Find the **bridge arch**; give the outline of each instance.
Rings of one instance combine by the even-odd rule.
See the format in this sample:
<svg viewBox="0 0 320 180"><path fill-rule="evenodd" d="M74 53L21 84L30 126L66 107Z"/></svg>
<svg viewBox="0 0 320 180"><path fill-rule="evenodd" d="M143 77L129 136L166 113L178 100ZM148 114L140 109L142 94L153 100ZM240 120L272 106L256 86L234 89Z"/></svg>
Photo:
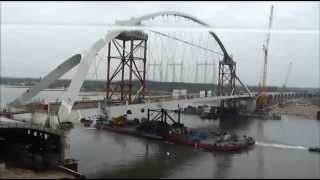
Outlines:
<svg viewBox="0 0 320 180"><path fill-rule="evenodd" d="M152 13L136 18L131 18L130 20L122 21L116 21L116 24L123 25L128 25L126 24L135 25L141 25L142 22L148 20L161 16L175 16L184 18L192 21L196 23L205 27L211 27L210 25L199 19L193 16L186 13L183 13L175 11L162 11L160 12ZM227 51L219 37L212 31L209 31L209 33L214 39L218 44L222 51L224 56L223 59L226 62L231 62L233 61L231 57L229 55Z"/></svg>

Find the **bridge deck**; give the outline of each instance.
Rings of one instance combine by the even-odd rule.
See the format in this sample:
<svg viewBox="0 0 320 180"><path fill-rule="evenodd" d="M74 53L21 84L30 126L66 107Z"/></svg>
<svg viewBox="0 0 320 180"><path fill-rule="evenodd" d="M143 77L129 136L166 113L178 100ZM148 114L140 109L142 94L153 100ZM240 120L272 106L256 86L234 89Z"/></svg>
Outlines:
<svg viewBox="0 0 320 180"><path fill-rule="evenodd" d="M36 124L26 123L15 121L9 120L11 119L4 120L6 119L1 118L0 123L0 129L3 128L7 128L5 129L12 128L29 129L45 132L59 136L62 136L63 134L63 130L57 129L48 128L41 125Z"/></svg>

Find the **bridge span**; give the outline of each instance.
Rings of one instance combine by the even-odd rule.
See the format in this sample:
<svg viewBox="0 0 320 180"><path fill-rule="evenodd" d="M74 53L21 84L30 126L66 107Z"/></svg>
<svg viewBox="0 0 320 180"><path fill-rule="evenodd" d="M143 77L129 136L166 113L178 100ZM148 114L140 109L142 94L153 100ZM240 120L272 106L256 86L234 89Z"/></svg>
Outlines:
<svg viewBox="0 0 320 180"><path fill-rule="evenodd" d="M220 96L200 97L181 97L175 98L170 95L164 96L151 96L147 98L145 103L135 103L141 106L149 105L152 106L152 104L161 104L165 107L167 103L171 107L179 105L194 103L195 104L214 104L219 105L223 101L237 101L256 100L257 93L253 91L252 96L247 94L235 95ZM311 97L316 96L310 93L304 92L267 92L268 99L267 100L268 105L275 104L282 100L285 101L293 99ZM32 104L27 104L18 108L10 108L10 111L1 111L0 116L5 116L9 117L15 114L31 113L35 111L46 112L48 111L48 107L40 106ZM99 103L105 103L102 96L101 99L93 100L87 100L75 101L74 105L71 110L89 109L92 108L97 108ZM50 106L50 112L56 114L60 106L61 102L49 102ZM119 103L115 102L110 105L110 107L121 107L126 105Z"/></svg>

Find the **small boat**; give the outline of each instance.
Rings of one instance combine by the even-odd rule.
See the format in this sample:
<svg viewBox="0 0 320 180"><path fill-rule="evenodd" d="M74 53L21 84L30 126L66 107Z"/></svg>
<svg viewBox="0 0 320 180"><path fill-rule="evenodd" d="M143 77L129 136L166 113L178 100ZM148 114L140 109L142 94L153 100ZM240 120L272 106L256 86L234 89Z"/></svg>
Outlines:
<svg viewBox="0 0 320 180"><path fill-rule="evenodd" d="M311 152L316 152L320 153L320 147L310 147L309 150Z"/></svg>

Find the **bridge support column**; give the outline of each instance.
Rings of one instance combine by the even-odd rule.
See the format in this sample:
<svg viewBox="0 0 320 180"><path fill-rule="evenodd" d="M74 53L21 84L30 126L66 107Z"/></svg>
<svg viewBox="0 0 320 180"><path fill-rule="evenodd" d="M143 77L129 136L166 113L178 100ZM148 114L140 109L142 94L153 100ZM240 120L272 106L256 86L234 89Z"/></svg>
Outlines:
<svg viewBox="0 0 320 180"><path fill-rule="evenodd" d="M68 132L65 132L61 137L60 142L61 140L61 151L60 149L61 155L61 162L63 162L67 159L71 159L70 144L70 137Z"/></svg>
<svg viewBox="0 0 320 180"><path fill-rule="evenodd" d="M63 135L62 137L61 135L61 158L60 160L62 165L66 168L70 169L74 171L78 171L78 164L77 160L71 158L70 143L70 136L69 131L65 131Z"/></svg>
<svg viewBox="0 0 320 180"><path fill-rule="evenodd" d="M6 166L5 162L4 162L0 160L0 174L4 172L6 170Z"/></svg>

